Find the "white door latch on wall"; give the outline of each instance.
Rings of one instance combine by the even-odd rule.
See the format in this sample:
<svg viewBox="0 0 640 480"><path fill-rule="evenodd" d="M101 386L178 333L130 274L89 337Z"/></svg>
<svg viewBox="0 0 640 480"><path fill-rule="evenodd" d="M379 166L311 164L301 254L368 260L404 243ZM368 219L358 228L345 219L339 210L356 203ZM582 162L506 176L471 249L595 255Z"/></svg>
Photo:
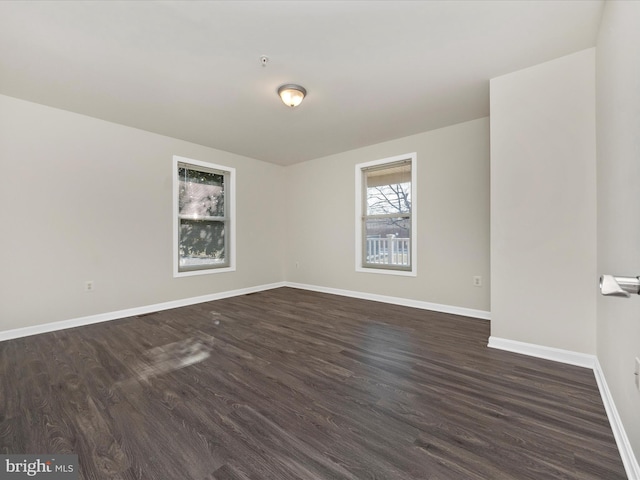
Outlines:
<svg viewBox="0 0 640 480"><path fill-rule="evenodd" d="M613 296L630 297L631 294L640 294L640 277L627 277L608 275L602 275L600 278L600 287L602 295L609 296Z"/></svg>

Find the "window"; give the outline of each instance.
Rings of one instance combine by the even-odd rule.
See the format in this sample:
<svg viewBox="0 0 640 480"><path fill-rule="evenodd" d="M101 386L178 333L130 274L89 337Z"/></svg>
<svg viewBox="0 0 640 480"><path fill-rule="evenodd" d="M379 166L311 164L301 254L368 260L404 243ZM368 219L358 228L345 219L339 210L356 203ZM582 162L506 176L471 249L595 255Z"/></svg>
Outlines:
<svg viewBox="0 0 640 480"><path fill-rule="evenodd" d="M186 276L235 270L235 169L175 156L173 162L174 241L174 276Z"/></svg>
<svg viewBox="0 0 640 480"><path fill-rule="evenodd" d="M416 190L415 186L416 170L416 153L389 158L356 165L356 270L362 272L386 273L400 275L416 275Z"/></svg>

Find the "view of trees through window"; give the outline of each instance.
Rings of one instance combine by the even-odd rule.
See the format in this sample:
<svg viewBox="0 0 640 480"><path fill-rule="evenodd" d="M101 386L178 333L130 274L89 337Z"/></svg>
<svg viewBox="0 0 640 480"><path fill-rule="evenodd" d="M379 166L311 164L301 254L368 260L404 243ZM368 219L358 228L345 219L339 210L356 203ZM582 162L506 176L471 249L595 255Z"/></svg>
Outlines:
<svg viewBox="0 0 640 480"><path fill-rule="evenodd" d="M210 268L214 266L224 266L227 262L226 248L225 177L223 172L218 173L200 170L189 166L179 165L178 170L179 185L178 198L179 226L179 260L180 268L185 270L201 268Z"/></svg>
<svg viewBox="0 0 640 480"><path fill-rule="evenodd" d="M365 205L366 211L364 217L365 255L363 263L365 265L405 268L410 267L411 233L411 165L408 161L363 171L365 183Z"/></svg>
<svg viewBox="0 0 640 480"><path fill-rule="evenodd" d="M399 237L410 237L410 225L409 218L401 215L411 213L411 185L408 181L400 184L384 185L367 188L367 216L383 215L387 218L371 221L367 226L367 235L384 235L393 234ZM396 217L388 217L388 215L399 215Z"/></svg>

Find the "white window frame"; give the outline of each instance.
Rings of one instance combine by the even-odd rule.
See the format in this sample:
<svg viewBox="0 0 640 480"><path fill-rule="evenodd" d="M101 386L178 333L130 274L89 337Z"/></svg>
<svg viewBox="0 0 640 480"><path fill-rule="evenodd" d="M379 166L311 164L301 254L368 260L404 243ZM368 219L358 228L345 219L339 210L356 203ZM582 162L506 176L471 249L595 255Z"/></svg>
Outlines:
<svg viewBox="0 0 640 480"><path fill-rule="evenodd" d="M415 152L357 164L355 170L355 272L405 276L417 276L417 265L418 261L417 250L417 220L418 216L417 185L417 154ZM363 265L363 223L364 213L363 209L364 205L363 196L363 171L368 168L381 166L408 160L411 164L411 270L403 270L384 268L379 268Z"/></svg>
<svg viewBox="0 0 640 480"><path fill-rule="evenodd" d="M235 168L173 155L172 170L173 185L172 192L173 214L173 277L182 277L230 272L236 270L236 172ZM228 172L228 183L225 187L225 205L228 210L228 223L225 228L227 254L229 262L227 266L206 268L197 270L180 271L179 264L179 231L180 227L178 205L179 187L178 164L185 164L210 170Z"/></svg>

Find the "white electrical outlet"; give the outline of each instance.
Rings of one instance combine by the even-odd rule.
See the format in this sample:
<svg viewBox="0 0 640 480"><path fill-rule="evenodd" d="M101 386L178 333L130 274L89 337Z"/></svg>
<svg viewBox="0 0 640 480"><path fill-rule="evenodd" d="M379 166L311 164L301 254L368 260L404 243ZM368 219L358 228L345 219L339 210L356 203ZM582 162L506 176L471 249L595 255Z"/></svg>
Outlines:
<svg viewBox="0 0 640 480"><path fill-rule="evenodd" d="M640 358L636 357L635 360L635 369L634 373L635 377L635 384L637 389L640 390Z"/></svg>
<svg viewBox="0 0 640 480"><path fill-rule="evenodd" d="M84 291L87 292L93 292L95 288L94 283L93 281L86 281L84 285Z"/></svg>
<svg viewBox="0 0 640 480"><path fill-rule="evenodd" d="M473 285L477 287L481 287L482 285L482 277L480 276L474 276L473 279Z"/></svg>

